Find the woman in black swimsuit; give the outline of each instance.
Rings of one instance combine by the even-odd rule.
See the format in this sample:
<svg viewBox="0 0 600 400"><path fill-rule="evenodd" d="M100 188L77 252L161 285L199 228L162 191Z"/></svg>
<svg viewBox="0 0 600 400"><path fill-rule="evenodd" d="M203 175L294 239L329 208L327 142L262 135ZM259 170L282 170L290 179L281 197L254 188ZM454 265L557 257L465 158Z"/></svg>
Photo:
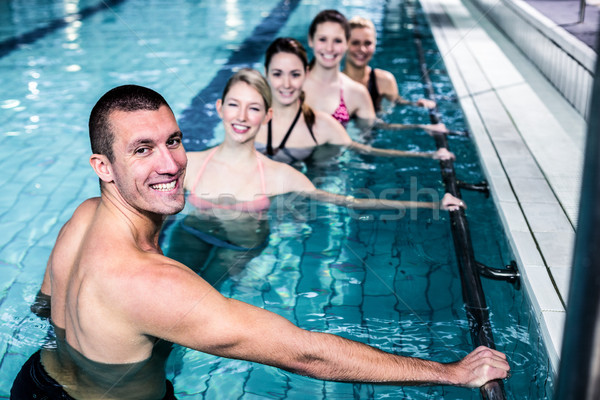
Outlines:
<svg viewBox="0 0 600 400"><path fill-rule="evenodd" d="M394 76L391 72L381 69L373 68L368 65L372 58L376 47L376 31L374 25L370 20L360 17L354 17L349 20L350 30L350 36L344 69L341 71L351 78L367 87L376 111L380 111L382 98L384 98L391 102L403 105L412 105L430 108L435 108L436 104L434 101L426 99L420 99L413 103L400 96L397 83Z"/></svg>
<svg viewBox="0 0 600 400"><path fill-rule="evenodd" d="M292 38L278 38L270 44L266 52L265 61L265 71L271 88L273 116L271 121L260 129L255 144L258 150L276 160L289 163L303 160L311 155L315 147L324 144L346 146L361 153L381 156L396 157L402 156L417 157L427 157L435 159L453 159L454 155L446 149L441 149L435 152L414 152L376 148L353 141L340 123L327 113L311 109L304 101L303 84L306 78L308 63L306 52L301 43ZM414 125L413 128L425 128L420 125Z"/></svg>

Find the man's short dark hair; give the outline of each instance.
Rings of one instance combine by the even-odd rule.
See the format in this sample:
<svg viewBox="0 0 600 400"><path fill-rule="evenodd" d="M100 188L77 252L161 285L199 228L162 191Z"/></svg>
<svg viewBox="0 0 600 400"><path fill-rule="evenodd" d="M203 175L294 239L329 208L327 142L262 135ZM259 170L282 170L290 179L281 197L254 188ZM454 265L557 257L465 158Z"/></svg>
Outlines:
<svg viewBox="0 0 600 400"><path fill-rule="evenodd" d="M165 99L158 93L148 88L136 85L123 85L111 89L100 98L92 110L90 115L89 124L89 132L92 151L95 154L101 154L106 156L110 162L114 162L113 145L115 136L110 121L110 114L114 111L120 111L131 112L143 110L158 110L161 106L165 105L169 107Z"/></svg>

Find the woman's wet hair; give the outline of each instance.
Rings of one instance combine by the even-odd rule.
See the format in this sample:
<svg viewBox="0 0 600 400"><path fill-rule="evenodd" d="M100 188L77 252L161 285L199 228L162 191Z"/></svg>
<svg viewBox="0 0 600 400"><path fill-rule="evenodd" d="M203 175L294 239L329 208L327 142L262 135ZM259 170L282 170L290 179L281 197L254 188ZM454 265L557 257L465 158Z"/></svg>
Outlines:
<svg viewBox="0 0 600 400"><path fill-rule="evenodd" d="M319 25L326 22L330 22L337 23L344 29L345 33L346 40L348 40L350 36L350 26L348 21L345 16L336 10L331 9L327 9L320 12L315 16L311 23L309 27L309 37L313 38L318 26Z"/></svg>
<svg viewBox="0 0 600 400"><path fill-rule="evenodd" d="M348 21L350 26L350 29L362 28L366 28L370 29L375 33L376 33L376 29L372 21L366 18L359 16L354 16Z"/></svg>
<svg viewBox="0 0 600 400"><path fill-rule="evenodd" d="M110 162L114 162L113 146L115 135L110 118L113 111L135 112L136 111L147 110L152 111L157 110L164 105L170 108L165 99L158 93L151 89L136 85L123 85L114 88L105 93L98 101L91 111L89 122L89 133L92 151L95 154L105 155Z"/></svg>
<svg viewBox="0 0 600 400"><path fill-rule="evenodd" d="M308 67L308 60L307 53L303 45L297 40L293 38L289 37L281 37L274 40L268 47L265 53L265 71L268 72L272 57L276 54L281 53L288 53L296 55L302 62L306 71Z"/></svg>
<svg viewBox="0 0 600 400"><path fill-rule="evenodd" d="M308 62L307 53L303 45L296 39L288 37L281 37L274 40L268 47L265 54L265 71L268 73L271 61L274 55L281 53L287 53L295 55L302 61L305 71L307 71L309 66ZM315 116L313 110L304 102L305 94L303 90L300 96L302 107L302 112L306 123L311 130L315 121Z"/></svg>
<svg viewBox="0 0 600 400"><path fill-rule="evenodd" d="M268 83L261 73L253 69L247 68L243 68L235 73L228 81L223 91L221 99L224 100L230 89L238 82L244 82L257 91L263 99L266 110L267 109L271 108L272 98L270 87Z"/></svg>

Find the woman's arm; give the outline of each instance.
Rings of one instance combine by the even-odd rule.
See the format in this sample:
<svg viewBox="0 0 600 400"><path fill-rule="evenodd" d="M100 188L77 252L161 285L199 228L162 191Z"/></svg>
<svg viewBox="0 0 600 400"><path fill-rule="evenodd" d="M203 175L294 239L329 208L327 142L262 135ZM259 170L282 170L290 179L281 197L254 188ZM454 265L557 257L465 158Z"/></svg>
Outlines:
<svg viewBox="0 0 600 400"><path fill-rule="evenodd" d="M449 151L445 148L441 148L434 152L423 152L407 151L392 149L382 149L373 147L353 141L349 146L349 148L362 154L389 157L419 157L443 160L454 160L455 158L454 154Z"/></svg>
<svg viewBox="0 0 600 400"><path fill-rule="evenodd" d="M392 210L412 208L419 208L440 209L452 211L456 211L460 208L466 208L465 203L461 200L450 194L446 193L440 202L408 201L399 200L359 198L349 195L340 195L317 189L310 192L304 192L303 194L313 199L338 205L351 209L365 209Z"/></svg>
<svg viewBox="0 0 600 400"><path fill-rule="evenodd" d="M435 101L426 99L420 99L416 102L412 102L402 97L399 93L397 82L394 75L388 71L380 69L375 69L375 73L378 87L382 96L389 101L399 105L407 105L418 106L430 109L437 107Z"/></svg>
<svg viewBox="0 0 600 400"><path fill-rule="evenodd" d="M376 119L373 123L373 127L378 129L389 130L397 130L420 129L425 130L429 135L444 133L448 133L448 129L446 127L443 123L433 124L410 124L388 123L380 119Z"/></svg>
<svg viewBox="0 0 600 400"><path fill-rule="evenodd" d="M372 129L395 130L422 129L431 135L440 134L445 134L449 132L445 125L443 123L433 124L410 124L388 123L377 117L369 118L362 118L355 114L354 119L356 127L362 131L367 131Z"/></svg>
<svg viewBox="0 0 600 400"><path fill-rule="evenodd" d="M343 73L342 76L345 103L351 116L355 118L373 122L377 119L376 112L368 91L365 86L353 80Z"/></svg>
<svg viewBox="0 0 600 400"><path fill-rule="evenodd" d="M346 146L351 149L360 153L377 156L392 157L420 157L444 160L452 160L455 158L453 153L444 148L438 150L434 152L418 152L376 148L353 141L344 128L331 115L318 111L314 111L315 115L315 120L314 131L316 135L322 143L327 143L335 145Z"/></svg>
<svg viewBox="0 0 600 400"><path fill-rule="evenodd" d="M446 193L440 202L406 201L383 199L378 199L356 198L353 196L346 196L332 193L318 189L314 185L303 173L286 164L268 159L264 156L260 155L263 159L265 163L266 178L269 183L269 195L275 195L296 192L304 196L320 201L327 202L353 209L370 209L391 210L411 208L421 208L440 209L452 211L457 210L462 207L466 208L464 202L448 193Z"/></svg>

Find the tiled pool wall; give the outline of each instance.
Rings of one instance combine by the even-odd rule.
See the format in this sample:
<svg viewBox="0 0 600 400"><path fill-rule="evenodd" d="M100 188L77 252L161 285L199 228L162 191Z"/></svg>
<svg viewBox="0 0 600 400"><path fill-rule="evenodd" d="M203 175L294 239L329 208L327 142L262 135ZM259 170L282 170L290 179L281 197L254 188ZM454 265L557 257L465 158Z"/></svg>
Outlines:
<svg viewBox="0 0 600 400"><path fill-rule="evenodd" d="M582 116L587 120L589 116L589 108L596 55L595 51L569 33L561 27L522 0L469 0L474 4L508 36L554 85Z"/></svg>

